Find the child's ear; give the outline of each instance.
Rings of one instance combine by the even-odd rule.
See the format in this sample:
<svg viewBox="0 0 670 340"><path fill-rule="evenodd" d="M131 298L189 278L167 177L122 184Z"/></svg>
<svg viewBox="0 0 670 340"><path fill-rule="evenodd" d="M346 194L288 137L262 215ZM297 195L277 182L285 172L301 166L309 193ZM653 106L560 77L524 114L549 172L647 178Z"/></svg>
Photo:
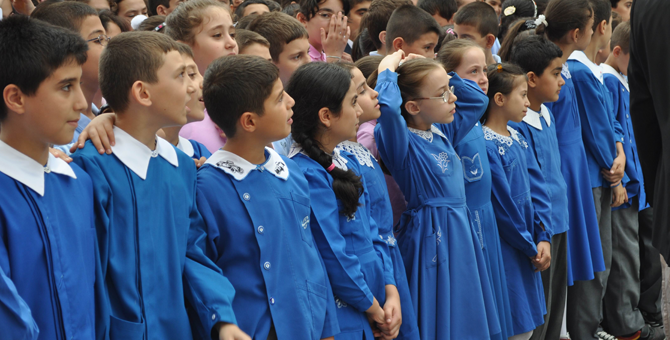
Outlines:
<svg viewBox="0 0 670 340"><path fill-rule="evenodd" d="M600 35L604 35L606 31L607 27L608 24L606 20L604 20L598 25L597 29Z"/></svg>
<svg viewBox="0 0 670 340"><path fill-rule="evenodd" d="M420 112L420 108L417 102L415 101L409 101L405 103L405 108L407 112L411 115L416 115Z"/></svg>
<svg viewBox="0 0 670 340"><path fill-rule="evenodd" d="M149 90L144 82L140 81L136 81L132 86L130 91L130 95L131 99L141 105L148 107L152 105L152 101L151 96Z"/></svg>
<svg viewBox="0 0 670 340"><path fill-rule="evenodd" d="M621 55L622 51L621 47L619 46L615 46L612 50L611 54L616 58L617 58Z"/></svg>
<svg viewBox="0 0 670 340"><path fill-rule="evenodd" d="M387 32L385 30L380 32L378 37L381 43L381 45L385 45L386 43L386 34Z"/></svg>
<svg viewBox="0 0 670 340"><path fill-rule="evenodd" d="M487 50L492 48L495 43L496 38L492 33L491 35L490 33L486 35L486 48Z"/></svg>
<svg viewBox="0 0 670 340"><path fill-rule="evenodd" d="M3 95L4 103L7 107L8 111L12 111L22 115L25 112L24 101L25 94L21 91L17 85L11 84L5 87L3 91Z"/></svg>
<svg viewBox="0 0 670 340"><path fill-rule="evenodd" d="M332 119L334 118L330 110L329 109L324 107L319 110L318 115L319 113L319 118L321 122L326 128L330 128L332 124Z"/></svg>
<svg viewBox="0 0 670 340"><path fill-rule="evenodd" d="M570 40L569 43L574 43L578 41L581 34L582 34L582 30L578 28L576 28L568 33L568 36Z"/></svg>
<svg viewBox="0 0 670 340"><path fill-rule="evenodd" d="M307 24L309 20L307 19L303 13L299 12L296 16L297 19L304 25L306 25Z"/></svg>
<svg viewBox="0 0 670 340"><path fill-rule="evenodd" d="M405 43L403 38L402 37L398 37L394 39L392 43L393 51L394 51L403 50L404 45ZM388 53L393 52L391 51L387 51Z"/></svg>
<svg viewBox="0 0 670 340"><path fill-rule="evenodd" d="M156 9L157 16L158 15L162 15L167 16L167 9L162 5L158 5Z"/></svg>
<svg viewBox="0 0 670 340"><path fill-rule="evenodd" d="M495 94L493 99L494 99L495 104L500 107L504 106L505 100L505 96L501 93L499 92Z"/></svg>
<svg viewBox="0 0 670 340"><path fill-rule="evenodd" d="M536 88L535 87L539 84L537 84L539 79L538 79L539 77L533 72L531 71L527 73L528 83L528 87Z"/></svg>
<svg viewBox="0 0 670 340"><path fill-rule="evenodd" d="M241 116L239 120L238 119L239 128L247 132L254 132L257 127L257 123L256 119L259 117L255 113L249 112L244 112Z"/></svg>

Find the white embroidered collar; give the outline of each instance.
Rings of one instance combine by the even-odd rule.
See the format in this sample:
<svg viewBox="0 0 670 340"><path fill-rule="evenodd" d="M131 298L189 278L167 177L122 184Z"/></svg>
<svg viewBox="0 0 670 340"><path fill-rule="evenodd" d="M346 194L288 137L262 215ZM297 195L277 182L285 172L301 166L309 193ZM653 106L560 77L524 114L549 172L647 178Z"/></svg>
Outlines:
<svg viewBox="0 0 670 340"><path fill-rule="evenodd" d="M183 137L179 136L179 141L176 147L190 157L193 157L195 153L193 146L189 140Z"/></svg>
<svg viewBox="0 0 670 340"><path fill-rule="evenodd" d="M566 79L570 79L571 78L571 74L569 70L569 66L568 66L567 62L562 65L562 69L561 73Z"/></svg>
<svg viewBox="0 0 670 340"><path fill-rule="evenodd" d="M277 152L270 148L266 147L267 159L263 164L258 165L254 164L239 156L231 152L221 149L217 150L205 163L216 167L222 170L237 180L240 181L244 180L252 171L257 170L261 172L266 170L273 175L283 180L287 180L289 176L289 170L287 165Z"/></svg>
<svg viewBox="0 0 670 340"><path fill-rule="evenodd" d="M550 114L548 110L544 104L542 103L540 112L533 111L529 108L526 115L523 119L524 122L538 130L542 131L542 125L540 119L542 117L546 120L547 126L551 126L551 118Z"/></svg>
<svg viewBox="0 0 670 340"><path fill-rule="evenodd" d="M426 131L424 130L415 129L410 127L408 127L409 131L415 134L430 143L432 143L433 139L433 135L436 134L440 136L446 140L447 138L442 131L437 128L436 126L432 125L431 124L431 129Z"/></svg>
<svg viewBox="0 0 670 340"><path fill-rule="evenodd" d="M332 156L332 160L336 167L342 170L347 171L348 169L347 164L348 162L345 157L340 155L340 149L334 148ZM307 156L307 155L299 144L294 141L287 156L290 158L292 158L299 153L301 153Z"/></svg>
<svg viewBox="0 0 670 340"><path fill-rule="evenodd" d="M46 167L40 164L31 158L8 145L0 140L0 172L27 186L41 196L44 196L45 186L45 178L46 174L53 173L68 176L75 179L77 178L74 172L68 163L60 159L55 157L49 153Z"/></svg>
<svg viewBox="0 0 670 340"><path fill-rule="evenodd" d="M590 60L588 58L583 51L575 51L570 55L569 60L573 60L578 61L587 66L598 80L602 83L604 83L603 76L602 68L594 63Z"/></svg>
<svg viewBox="0 0 670 340"><path fill-rule="evenodd" d="M630 92L628 81L625 79L621 73L616 71L613 67L604 63L601 66L604 74L605 73L612 74L616 76L618 80L622 83L628 92Z"/></svg>
<svg viewBox="0 0 670 340"><path fill-rule="evenodd" d="M370 168L374 168L374 163L372 159L373 157L369 150L366 147L359 143L348 141L344 141L337 146L337 148L348 152L349 153L353 154L356 158L359 164L370 167Z"/></svg>
<svg viewBox="0 0 670 340"><path fill-rule="evenodd" d="M112 146L112 152L121 162L142 179L145 180L151 158L155 158L159 155L175 167L179 167L177 152L173 145L168 142L164 139L156 136L156 147L154 151L151 150L145 145L121 129L115 126L113 131L116 142L115 146Z"/></svg>

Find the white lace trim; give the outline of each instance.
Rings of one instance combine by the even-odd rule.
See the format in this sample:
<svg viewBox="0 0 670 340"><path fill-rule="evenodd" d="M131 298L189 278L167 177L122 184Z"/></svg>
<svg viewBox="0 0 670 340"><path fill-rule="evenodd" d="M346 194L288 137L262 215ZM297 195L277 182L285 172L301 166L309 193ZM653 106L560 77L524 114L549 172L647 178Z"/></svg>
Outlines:
<svg viewBox="0 0 670 340"><path fill-rule="evenodd" d="M507 149L512 146L515 141L524 148L528 148L528 144L524 139L520 138L518 132L514 129L507 125L508 132L510 132L510 136L504 136L495 132L487 126L483 126L484 136L485 140L493 141L498 147L498 151L500 155L504 155Z"/></svg>
<svg viewBox="0 0 670 340"><path fill-rule="evenodd" d="M427 130L421 130L408 127L409 131L415 134L430 143L432 143L433 139L433 134L436 134L440 136L445 139L447 139L443 132L433 125L431 125L431 129L426 131Z"/></svg>
<svg viewBox="0 0 670 340"><path fill-rule="evenodd" d="M367 166L374 169L374 163L372 159L372 156L370 152L366 147L359 143L348 141L344 141L337 146L337 148L353 154L356 158L359 164Z"/></svg>
<svg viewBox="0 0 670 340"><path fill-rule="evenodd" d="M562 66L562 70L561 72L563 76L567 79L571 79L571 74L568 67L567 63L564 63Z"/></svg>

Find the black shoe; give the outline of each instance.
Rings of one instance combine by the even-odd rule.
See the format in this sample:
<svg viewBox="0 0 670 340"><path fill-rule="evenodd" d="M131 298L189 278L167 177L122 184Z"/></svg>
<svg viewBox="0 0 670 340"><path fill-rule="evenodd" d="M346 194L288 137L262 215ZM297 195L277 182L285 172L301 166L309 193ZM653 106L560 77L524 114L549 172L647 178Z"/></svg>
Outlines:
<svg viewBox="0 0 670 340"><path fill-rule="evenodd" d="M656 328L649 325L645 325L641 331L639 340L665 340L666 338L664 333L664 329L662 327Z"/></svg>
<svg viewBox="0 0 670 340"><path fill-rule="evenodd" d="M654 328L661 328L665 325L663 325L663 320L662 313L649 313L642 311L641 312L641 313L645 321L645 323L649 325Z"/></svg>

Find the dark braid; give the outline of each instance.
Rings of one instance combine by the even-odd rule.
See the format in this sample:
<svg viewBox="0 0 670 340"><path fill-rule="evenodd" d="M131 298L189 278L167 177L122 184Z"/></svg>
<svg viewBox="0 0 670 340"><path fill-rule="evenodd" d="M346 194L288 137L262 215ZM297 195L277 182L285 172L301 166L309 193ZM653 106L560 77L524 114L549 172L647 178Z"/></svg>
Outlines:
<svg viewBox="0 0 670 340"><path fill-rule="evenodd" d="M324 107L329 109L333 114L338 115L342 109L342 104L351 84L351 77L350 72L340 66L326 63L309 63L296 70L289 81L286 91L296 102L293 111L292 139L300 145L307 156L314 160L327 170L333 162L332 156L323 151L322 146L315 138L323 129L318 113ZM361 180L351 169L345 171L336 167L328 173L333 177L333 191L343 206L341 213L347 216L353 216L360 205L358 201L364 190Z"/></svg>

